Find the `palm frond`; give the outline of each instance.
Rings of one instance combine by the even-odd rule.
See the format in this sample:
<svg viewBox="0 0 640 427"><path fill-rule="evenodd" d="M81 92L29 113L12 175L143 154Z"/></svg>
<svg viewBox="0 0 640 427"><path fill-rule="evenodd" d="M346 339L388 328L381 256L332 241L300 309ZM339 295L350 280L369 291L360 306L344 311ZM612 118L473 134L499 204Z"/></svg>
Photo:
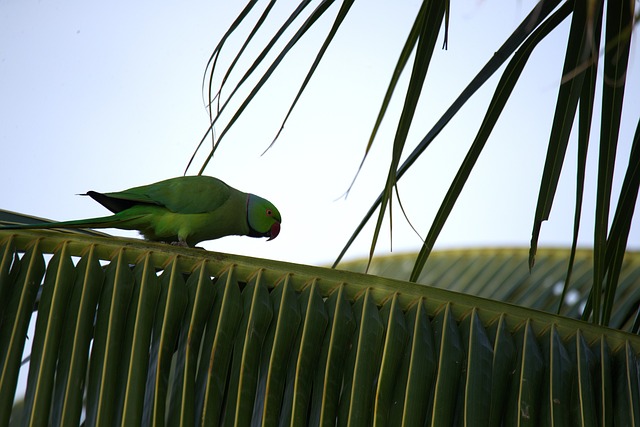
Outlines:
<svg viewBox="0 0 640 427"><path fill-rule="evenodd" d="M594 322L606 324L610 318L620 268L632 222L619 218L615 234L609 227L609 214L613 197L613 181L632 36L637 19L634 1L630 0L607 4L606 14L603 1L582 2L578 1L540 0L514 31L401 164L407 137L412 124L440 29L444 22L446 46L449 16L448 2L434 2L425 0L418 11L406 41L400 53L360 163L361 168L369 153L388 108L399 79L409 62L413 61L407 90L403 98L403 107L397 124L384 187L348 240L334 263L334 267L338 265L352 244L373 216L377 213L368 258L373 258L383 223L388 213L391 229L393 225L392 201L393 190L399 180L413 165L440 132L467 102L505 62L511 58L494 93L480 128L432 223L409 277L412 281L419 277L454 206L507 103L533 51L544 40L570 15L571 20L554 113L531 233L529 264L533 268L543 222L549 219L576 116L578 112L578 151L573 236L572 246L576 249L581 219L584 214L582 207L591 126L600 121L597 191L594 233L594 290L584 312L585 319L591 317ZM300 27L244 100L220 135L222 137L294 45L329 5L322 1L318 7ZM350 9L350 2L343 2L341 10L316 57L283 121L284 125L332 39ZM632 202L637 189L624 188L630 197L615 209L619 212L633 210ZM601 116L597 119L594 114L596 88L599 83L603 88ZM569 262L566 272L566 284L571 283L573 263ZM604 58L603 72L598 75L601 52ZM638 185L635 180L629 179L627 186ZM281 28L286 28L291 22L290 18ZM605 39L601 49L603 26Z"/></svg>
<svg viewBox="0 0 640 427"><path fill-rule="evenodd" d="M257 94L293 47L302 39L305 34L313 25L333 4L333 0L323 0L303 22L257 82L235 111L220 133L199 170L199 174L203 173L223 138L242 114L251 101ZM220 108L216 108L216 113L211 119L210 125L193 153L185 171L188 170L199 150L223 112L241 87L263 62L275 44L290 26L296 21L310 1L302 1L280 28L274 36L257 57L236 85ZM293 103L292 108L301 94L316 68L325 51L342 21L348 12L352 1L344 1L344 6L339 12L334 25L308 73L307 77ZM228 69L216 94L212 97L213 88L212 84L216 70L214 62L210 70L209 98L211 103L215 98L220 98L223 87L237 60L243 52L246 45L259 29L268 12L268 8L260 19L259 19L249 37ZM244 20L246 15L243 11L236 22ZM216 59L220 53L222 45L216 48ZM231 33L237 29L236 25L230 28ZM230 36L229 31L225 38Z"/></svg>
<svg viewBox="0 0 640 427"><path fill-rule="evenodd" d="M553 11L560 2L556 1L542 0L514 31L448 108L432 128L411 152L396 171L396 182L412 167L415 162L425 151L431 143L462 107L509 58L531 34ZM337 266L346 254L348 250L382 203L385 192L382 192L374 202L352 234L332 265ZM398 63L403 59L402 55ZM387 93L386 97L391 95Z"/></svg>
<svg viewBox="0 0 640 427"><path fill-rule="evenodd" d="M583 307L589 303L589 296L593 283L593 250L582 248L543 248L539 250L534 268L528 271L528 251L524 248L477 248L456 250L436 251L427 261L422 273L417 279L417 283L434 286L549 312L557 312L558 300L562 297L562 316L581 318ZM613 304L609 326L635 333L634 322L640 310L640 292L636 284L640 278L640 252L626 251L619 270L617 296ZM372 274L395 279L401 279L407 276L412 269L415 253L400 254L376 257L369 270ZM342 264L341 268L357 272L365 272L366 260L353 260ZM565 283L567 266L573 264L571 283Z"/></svg>
<svg viewBox="0 0 640 427"><path fill-rule="evenodd" d="M612 186L622 113L622 108L632 33L634 26L634 2L623 1L615 3L607 3L605 38L605 51L603 81L603 91L598 174L598 188L596 200L594 235L594 286L592 294L593 298L593 321L606 324L606 314L611 308L600 304L602 285L606 275L615 275L616 271L607 269L606 260L606 252L609 239L609 213L612 195ZM605 289L606 300L611 300L615 292L615 284L609 283L609 291ZM624 236L625 241L629 233L630 223ZM616 241L611 243L617 246Z"/></svg>
<svg viewBox="0 0 640 427"><path fill-rule="evenodd" d="M570 9L566 4L555 12L551 17L538 27L516 52L506 68L499 82L477 135L473 142L438 211L423 245L416 259L415 265L410 277L410 281L415 281L420 274L429 255L439 235L474 167L476 162L480 155L515 86L518 82L521 74L531 54L540 41L561 23L569 15Z"/></svg>
<svg viewBox="0 0 640 427"><path fill-rule="evenodd" d="M467 425L497 425L506 421L527 423L560 422L577 415L591 425L610 418L623 423L639 411L637 371L640 337L565 317L429 286L336 270L223 254L140 241L25 230L17 232L0 231L2 262L0 266L0 289L10 289L0 328L0 423L6 425L10 418L40 425L79 424L83 416L87 425L103 423L204 425L267 422L309 425L363 423L450 425L464 419ZM21 357L28 342L26 334L35 296L44 276L41 304L37 312L24 402L13 406ZM460 265L448 275L468 275L470 270ZM525 273L527 252L523 250L520 257ZM542 252L535 269L544 267Z"/></svg>
<svg viewBox="0 0 640 427"><path fill-rule="evenodd" d="M534 263L542 222L547 220L549 216L558 184L573 123L583 89L586 71L576 73L576 70L583 68L583 64L592 62L593 52L598 50L599 30L598 22L589 21L592 19L599 20L602 10L595 10L600 13L589 13L591 4L586 2L577 2L573 8L572 20L567 45L563 72L563 76L573 76L560 85L556 105L539 192L532 233L529 263L531 269Z"/></svg>
<svg viewBox="0 0 640 427"><path fill-rule="evenodd" d="M372 260L387 207L391 210L390 202L393 194L393 189L396 185L397 179L396 171L400 161L422 89L431 60L445 12L445 2L424 2L416 18L416 26L419 32L416 42L416 52L410 79L404 101L403 107L394 138L391 160L385 186L381 196L380 208L373 235L369 255Z"/></svg>

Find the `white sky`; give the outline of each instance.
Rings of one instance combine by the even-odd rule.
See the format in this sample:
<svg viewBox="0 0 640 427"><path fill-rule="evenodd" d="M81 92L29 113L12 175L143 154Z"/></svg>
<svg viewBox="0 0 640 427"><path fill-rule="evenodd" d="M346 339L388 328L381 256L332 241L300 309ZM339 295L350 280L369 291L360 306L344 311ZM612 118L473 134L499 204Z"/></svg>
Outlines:
<svg viewBox="0 0 640 427"><path fill-rule="evenodd" d="M0 208L61 220L105 215L107 211L92 200L75 195L89 190L115 191L180 175L208 124L201 93L202 75L210 53L245 3L200 1L183 2L117 1L106 4L76 1L0 0L0 145L3 159L0 171ZM357 1L276 145L264 155L339 7L335 4L317 29L306 37L227 136L206 172L237 188L263 196L276 204L283 215L282 233L275 241L233 237L201 244L210 250L312 264L331 263L382 188L401 102L398 92L369 158L347 200L341 199L356 171L398 55L420 3L416 1ZM539 184L561 71L569 20L535 51L470 180L439 239L436 249L504 245L528 246ZM406 149L408 154L533 6L534 2L477 1L452 3L448 51L437 49ZM413 223L424 236L459 165L477 131L499 74L465 106L400 183L400 195ZM576 146L573 138L550 220L542 226L541 245L569 245L572 234ZM625 104L631 107L624 118L618 157L626 160L639 114L640 88L637 49L633 49ZM593 130L580 244L592 243L597 129ZM395 207L393 239L393 252L417 251L421 244ZM347 254L347 260L368 254L374 220ZM390 252L388 222L378 244L377 255ZM637 249L640 234L636 223L629 242ZM279 16L294 2L278 2L274 14ZM258 40L261 45L270 39L276 20ZM222 59L228 63L236 51L228 49ZM625 170L615 175L617 193ZM241 38L229 42L237 48ZM113 231L130 237L136 233Z"/></svg>

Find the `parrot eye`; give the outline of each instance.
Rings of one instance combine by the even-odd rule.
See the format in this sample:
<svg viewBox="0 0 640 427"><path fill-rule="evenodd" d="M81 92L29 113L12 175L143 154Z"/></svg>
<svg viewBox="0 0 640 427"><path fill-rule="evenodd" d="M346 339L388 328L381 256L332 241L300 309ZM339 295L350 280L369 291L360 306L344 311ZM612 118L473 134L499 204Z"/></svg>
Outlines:
<svg viewBox="0 0 640 427"><path fill-rule="evenodd" d="M272 216L272 211L271 209L267 209L266 211L266 215L268 216Z"/></svg>

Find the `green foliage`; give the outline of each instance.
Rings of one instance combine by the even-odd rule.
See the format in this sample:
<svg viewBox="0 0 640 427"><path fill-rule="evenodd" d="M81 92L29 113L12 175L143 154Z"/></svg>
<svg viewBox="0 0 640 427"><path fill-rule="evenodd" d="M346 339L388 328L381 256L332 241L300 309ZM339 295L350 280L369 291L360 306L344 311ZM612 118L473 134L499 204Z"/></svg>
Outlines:
<svg viewBox="0 0 640 427"><path fill-rule="evenodd" d="M596 141L599 146L594 234L593 292L583 314L584 318L605 326L609 323L640 184L637 159L640 148L640 121L633 141L625 141L632 147L614 220L610 227L609 213L615 200L612 187L616 159L616 152L624 108L623 102L627 78L638 78L628 73L632 39L638 17L635 11L636 0L606 2L602 0L580 1L541 0L523 20L410 153L405 153L405 144L415 115L437 40L444 24L444 47L447 43L450 1L423 0L398 58L365 150L364 162L374 142L402 73L411 64L408 86L403 96L403 108L398 121L384 186L336 259L336 267L358 235L377 212L377 218L371 241L369 261L373 258L379 234L387 212L390 218L394 189L397 196L397 183L462 107L506 63L475 139L442 201L408 279L415 282L422 272L439 235L506 105L537 47L567 19L571 19L562 74L559 78L558 93L547 149L533 223L529 259L530 267L534 266L542 223L548 219L564 164L571 132L577 120L579 153L577 161L575 213L573 246L575 251L580 224L585 181L586 171L586 156L592 127L601 129ZM277 34L256 57L220 107L220 96L246 45L238 51L221 79L217 79L216 61L221 54L224 42L236 32L241 21L251 21L246 8L230 28L214 52L205 76L209 83L206 92L210 101L211 125L198 146L195 155L217 123L222 129L200 171L204 170L225 135L272 74L319 16L329 11L333 1L322 2L299 27L264 73L253 77L258 80L246 97L236 100L238 88L246 84L286 29L295 28L297 17L310 2L302 1L282 25ZM351 9L351 1L344 1L284 120L283 126L336 32ZM222 112L232 99L241 103L226 123L218 123ZM270 3L253 27L247 43L259 32L271 9ZM601 117L594 117L594 94L598 84L602 87ZM571 275L572 262L567 266L567 284ZM602 56L604 64L600 72L597 67ZM218 108L212 104L217 98Z"/></svg>
<svg viewBox="0 0 640 427"><path fill-rule="evenodd" d="M542 249L538 252L536 264L532 270L528 270L528 251L523 248L487 248L438 251L430 256L422 273L416 281L420 283L544 311L560 313L568 317L581 318L584 306L589 304L589 295L593 285L593 251L585 249ZM640 331L638 323L638 308L640 304L640 291L637 286L640 275L640 252L625 252L618 279L617 297L613 304L609 323L610 327L636 333ZM413 267L414 253L375 257L369 268L369 273L395 279L406 278ZM367 260L357 260L343 263L341 268L357 272L364 272L367 267ZM570 282L566 282L567 264L572 264L573 271Z"/></svg>
<svg viewBox="0 0 640 427"><path fill-rule="evenodd" d="M612 181L621 119L632 37L636 22L635 1L580 1L541 0L410 153L403 152L441 28L448 37L449 3L424 0L400 54L365 150L365 162L402 72L410 65L411 72L383 189L336 260L336 266L373 214L378 214L370 252L373 257L380 229L398 182L468 100L501 68L502 74L476 136L447 193L419 254L371 260L341 266L349 269L376 272L377 276L210 252L74 232L0 230L0 416L0 425L292 425L567 425L571 420L581 425L633 425L640 417L639 336L592 324L604 324L638 333L640 327L638 283L640 257L625 251L640 185L640 125L633 139L620 196L613 210ZM571 24L542 177L529 249L431 253L439 234L534 51L545 38L570 16ZM223 100L221 95L250 41L255 40L276 2L268 2L216 88L214 75L222 48L259 2L250 1L213 51L204 80L212 123L195 151L201 148L224 110L235 105L199 172L204 170L226 133L304 35L335 3L322 0L301 24L297 22L311 2L301 1ZM570 251L537 250L539 232L550 213L576 116L578 132L574 241ZM600 128L594 251L577 250L591 128ZM274 142L351 9L353 0L344 0L276 135ZM263 63L276 46L283 46L241 102L230 103ZM594 92L600 83L603 93L600 119L594 118ZM22 222L24 215L0 211L1 221ZM28 353L26 383L18 382L24 352ZM597 73L601 56L603 73Z"/></svg>
<svg viewBox="0 0 640 427"><path fill-rule="evenodd" d="M0 423L22 420L23 425L92 425L105 424L148 425L399 425L403 423L426 425L498 425L506 421L529 425L560 423L578 415L586 425L597 425L611 419L623 424L636 417L640 407L637 371L640 337L547 313L433 287L357 273L236 256L127 239L104 238L50 231L4 231L0 231L0 289L8 296L0 320ZM25 348L30 355L26 385L17 386L20 363ZM501 271L480 250L475 269ZM468 268L449 269L450 279L469 277ZM36 315L33 339L26 339L30 314ZM519 259L526 267L526 250Z"/></svg>

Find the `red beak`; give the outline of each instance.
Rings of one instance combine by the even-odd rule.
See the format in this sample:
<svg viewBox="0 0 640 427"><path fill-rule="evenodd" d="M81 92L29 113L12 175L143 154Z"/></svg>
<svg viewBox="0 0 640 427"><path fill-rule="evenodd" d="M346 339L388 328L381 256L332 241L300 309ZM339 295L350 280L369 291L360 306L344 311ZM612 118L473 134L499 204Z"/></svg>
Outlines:
<svg viewBox="0 0 640 427"><path fill-rule="evenodd" d="M280 231L280 224L279 222L275 222L272 226L270 230L270 237L266 240L269 241L275 239L278 235Z"/></svg>

